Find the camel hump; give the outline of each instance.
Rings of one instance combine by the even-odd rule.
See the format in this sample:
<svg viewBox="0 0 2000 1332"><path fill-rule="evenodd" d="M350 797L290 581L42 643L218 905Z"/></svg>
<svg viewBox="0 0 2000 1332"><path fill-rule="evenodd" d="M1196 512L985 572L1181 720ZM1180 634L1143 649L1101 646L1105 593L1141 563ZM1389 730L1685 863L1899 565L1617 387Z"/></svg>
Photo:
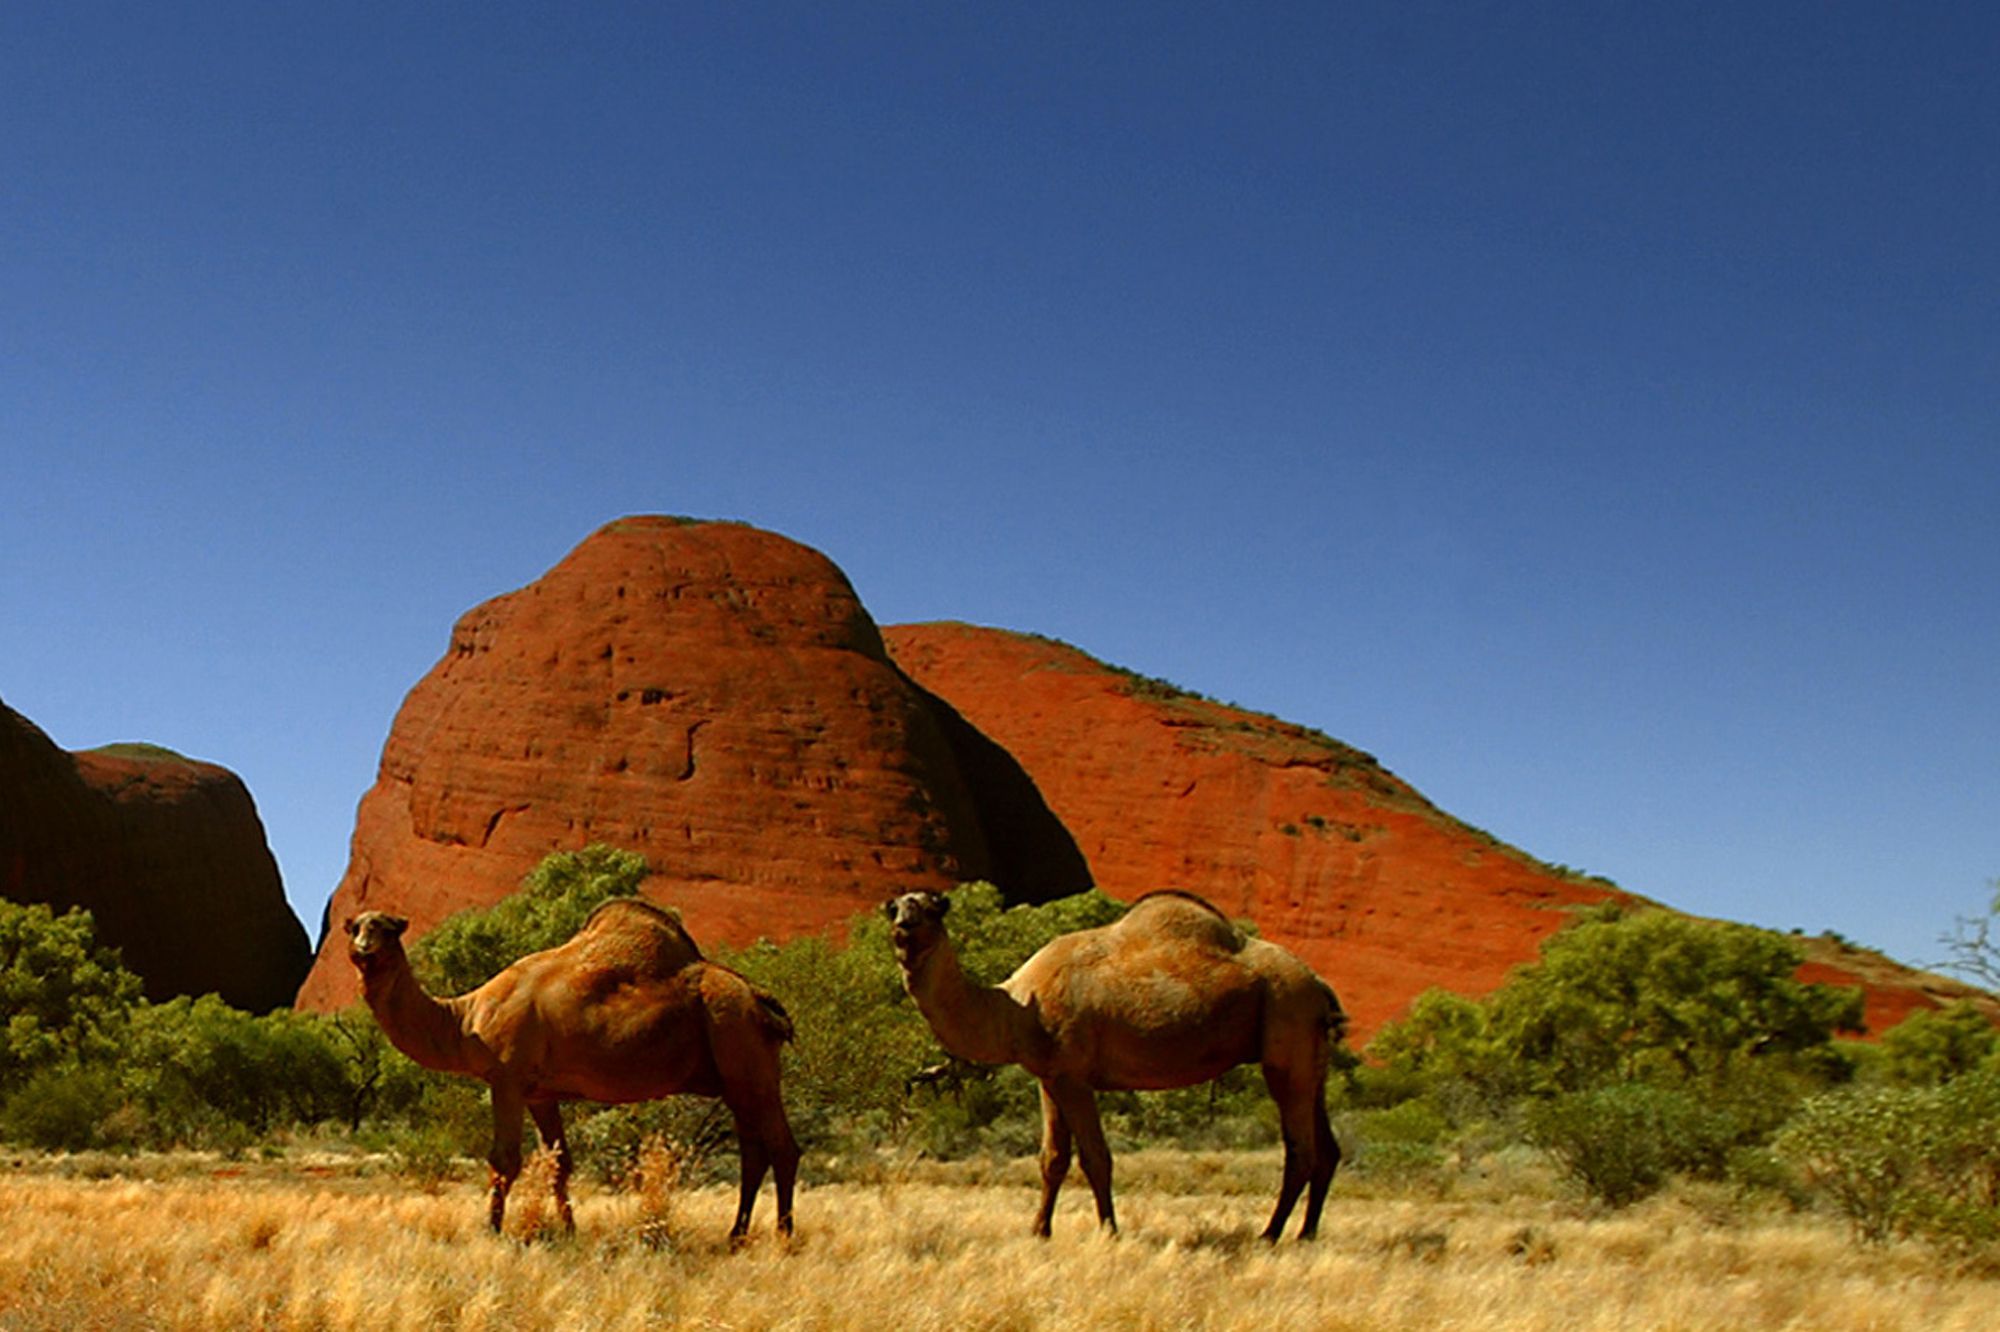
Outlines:
<svg viewBox="0 0 2000 1332"><path fill-rule="evenodd" d="M702 951L684 927L679 913L635 897L620 897L603 902L594 909L574 938L594 956L601 955L603 961L647 974L664 975L703 959Z"/></svg>
<svg viewBox="0 0 2000 1332"><path fill-rule="evenodd" d="M1138 899L1113 928L1126 935L1148 937L1173 937L1228 953L1241 952L1248 938L1215 906L1197 895L1179 890L1163 890L1147 894Z"/></svg>

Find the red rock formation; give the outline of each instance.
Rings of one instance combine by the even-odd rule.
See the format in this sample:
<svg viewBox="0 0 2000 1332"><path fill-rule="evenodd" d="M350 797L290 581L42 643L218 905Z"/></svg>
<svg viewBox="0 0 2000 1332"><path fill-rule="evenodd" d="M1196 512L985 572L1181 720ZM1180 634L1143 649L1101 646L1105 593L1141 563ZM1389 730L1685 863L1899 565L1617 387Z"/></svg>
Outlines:
<svg viewBox="0 0 2000 1332"><path fill-rule="evenodd" d="M72 754L61 749L28 720L0 705L0 897L48 904L59 912L80 906L92 912L100 941L120 949L126 966L143 978L148 998L215 992L236 1006L262 1011L289 1003L310 958L305 932L285 901L279 875L250 795L234 773L151 746L129 745Z"/></svg>
<svg viewBox="0 0 2000 1332"><path fill-rule="evenodd" d="M1100 888L1123 899L1168 886L1199 891L1232 915L1254 919L1264 936L1293 949L1332 981L1351 1013L1357 1045L1431 985L1478 996L1498 988L1512 967L1536 959L1541 941L1569 920L1568 909L1612 899L1640 902L1603 880L1580 878L1543 864L1444 814L1371 757L1316 732L1199 698L1106 666L1073 648L1045 639L954 624L889 626L884 632L892 655L904 671L1016 758L1077 841ZM1867 985L1869 1025L1879 1031L1960 986L1890 965L1868 976L1851 958L1823 960L1808 978Z"/></svg>
<svg viewBox="0 0 2000 1332"><path fill-rule="evenodd" d="M680 908L703 943L726 945L826 929L902 890L985 876L1016 900L1041 900L1096 883L1122 898L1173 885L1197 890L1299 952L1337 984L1362 1040L1432 984L1475 995L1493 990L1581 905L1630 897L1609 883L1555 870L1448 816L1368 756L1316 732L1160 687L1045 639L957 625L900 626L880 633L843 575L823 556L783 537L742 526L638 517L607 525L532 585L479 606L459 620L446 655L412 690L394 722L377 781L360 804L348 869L328 908L330 922L370 905L410 916L419 933L455 910L498 901L548 852L602 841L644 854L656 872L647 893ZM1865 983L1876 1028L1946 996L1939 979L1816 952L1812 978ZM298 1001L313 1008L339 1007L355 994L338 931L330 931Z"/></svg>
<svg viewBox="0 0 2000 1332"><path fill-rule="evenodd" d="M656 872L645 891L678 907L703 945L744 944L761 935L781 938L838 924L903 887L939 887L992 873L986 841L940 720L887 658L877 629L842 573L822 555L788 539L741 525L633 517L603 527L534 584L476 607L459 621L446 654L405 699L384 749L378 780L360 803L349 866L328 907L331 922L367 906L406 914L419 934L451 911L498 901L546 854L599 841L644 854ZM332 1008L353 998L354 980L334 929L298 998L303 1007Z"/></svg>

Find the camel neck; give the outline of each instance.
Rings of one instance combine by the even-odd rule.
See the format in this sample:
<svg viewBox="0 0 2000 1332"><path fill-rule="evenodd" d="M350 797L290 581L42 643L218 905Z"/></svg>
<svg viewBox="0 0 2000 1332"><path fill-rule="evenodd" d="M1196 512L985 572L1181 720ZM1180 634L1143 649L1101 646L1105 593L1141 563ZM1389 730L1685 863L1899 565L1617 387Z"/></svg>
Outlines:
<svg viewBox="0 0 2000 1332"><path fill-rule="evenodd" d="M457 1001L435 998L423 989L405 958L379 976L364 977L363 990L365 1000L392 1044L415 1062L428 1069L447 1072L467 1072L463 1058L464 1030Z"/></svg>
<svg viewBox="0 0 2000 1332"><path fill-rule="evenodd" d="M1043 1037L1029 1009L1001 988L975 985L965 976L949 940L940 942L905 973L906 986L946 1051L961 1059L986 1064L1031 1063Z"/></svg>

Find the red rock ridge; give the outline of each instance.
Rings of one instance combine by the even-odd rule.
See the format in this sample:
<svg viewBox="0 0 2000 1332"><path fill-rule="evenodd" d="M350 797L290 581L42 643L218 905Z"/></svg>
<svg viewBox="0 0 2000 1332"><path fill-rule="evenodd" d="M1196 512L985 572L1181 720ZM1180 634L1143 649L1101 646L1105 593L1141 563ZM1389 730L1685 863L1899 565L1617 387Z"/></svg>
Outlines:
<svg viewBox="0 0 2000 1332"><path fill-rule="evenodd" d="M406 914L419 933L453 911L498 901L547 853L601 841L645 855L656 872L645 891L678 907L703 945L739 944L827 928L906 886L939 888L993 872L980 823L938 718L887 657L878 631L845 577L823 554L749 526L643 517L608 524L531 585L481 604L459 620L444 658L409 692L386 742L377 781L360 802L348 868L327 909L330 923L367 906ZM340 930L331 929L298 999L305 1008L339 1007L356 993Z"/></svg>
<svg viewBox="0 0 2000 1332"><path fill-rule="evenodd" d="M285 900L277 867L250 795L236 775L217 765L190 760L154 746L132 744L70 754L59 747L29 720L0 703L0 897L47 904L59 912L80 906L92 912L99 940L120 950L125 965L143 979L149 999L216 992L233 1005L262 1012L289 1002L309 961L308 940Z"/></svg>
<svg viewBox="0 0 2000 1332"><path fill-rule="evenodd" d="M1431 985L1474 996L1497 989L1513 967L1536 959L1541 942L1570 919L1569 909L1610 900L1643 902L1603 880L1578 877L1543 864L1444 814L1366 754L1305 728L1193 696L1111 668L1066 644L1010 632L953 623L886 627L889 651L904 671L1014 756L1076 839L1100 888L1124 900L1167 886L1197 890L1232 915L1254 919L1264 936L1293 949L1331 981L1352 1015L1357 1046ZM1897 967L1865 977L1852 967L1822 964L1810 978L1867 985L1869 1025L1879 1032L1953 984Z"/></svg>

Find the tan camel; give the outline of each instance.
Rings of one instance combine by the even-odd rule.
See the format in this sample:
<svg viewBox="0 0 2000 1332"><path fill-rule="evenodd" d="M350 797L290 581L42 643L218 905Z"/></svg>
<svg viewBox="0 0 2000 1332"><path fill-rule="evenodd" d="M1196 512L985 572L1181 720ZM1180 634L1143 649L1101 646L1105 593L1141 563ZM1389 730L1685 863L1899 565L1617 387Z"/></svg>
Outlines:
<svg viewBox="0 0 2000 1332"><path fill-rule="evenodd" d="M1280 1112L1285 1155L1280 1194L1264 1239L1277 1240L1302 1189L1310 1186L1300 1237L1313 1237L1340 1155L1324 1106L1330 1044L1344 1031L1345 1017L1331 988L1298 958L1275 944L1245 936L1208 902L1187 893L1165 892L1142 897L1116 924L1057 937L995 988L973 985L964 975L942 922L950 901L937 893L912 892L885 903L893 944L908 990L946 1050L977 1064L1017 1063L1040 1081L1043 1116L1042 1197L1033 1232L1047 1238L1056 1198L1070 1165L1072 1138L1094 1195L1100 1224L1115 1233L1111 1160L1096 1106L1094 1091L1167 1089L1205 1082L1242 1063L1258 1063Z"/></svg>
<svg viewBox="0 0 2000 1332"><path fill-rule="evenodd" d="M779 1233L791 1233L793 1189L800 1155L779 1095L779 1054L793 1027L781 1004L733 971L704 959L675 916L641 901L622 897L600 905L569 942L522 958L476 989L455 998L435 998L421 989L402 946L406 920L378 911L364 911L344 925L365 998L391 1043L421 1066L485 1080L491 1090L493 1117L490 1220L500 1230L508 1191L521 1170L524 1109L556 1156L555 1197L563 1225L575 1228L566 1188L572 1160L558 1106L563 1098L627 1104L682 1093L720 1097L734 1118L741 1159L741 1191L731 1239L744 1237L765 1171L775 1173Z"/></svg>

